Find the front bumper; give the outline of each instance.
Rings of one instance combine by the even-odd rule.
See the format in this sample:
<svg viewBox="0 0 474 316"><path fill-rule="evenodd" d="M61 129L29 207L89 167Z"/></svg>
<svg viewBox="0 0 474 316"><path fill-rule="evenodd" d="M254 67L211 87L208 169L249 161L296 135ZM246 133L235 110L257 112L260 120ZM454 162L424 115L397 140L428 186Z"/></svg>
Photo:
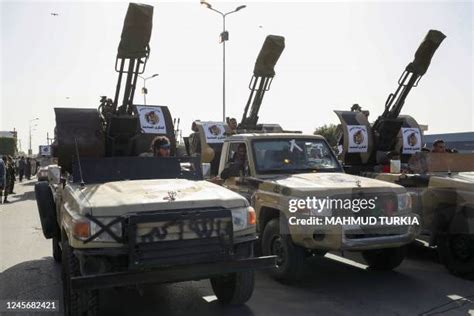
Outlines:
<svg viewBox="0 0 474 316"><path fill-rule="evenodd" d="M413 226L409 226L404 234L392 235L382 235L364 236L360 238L348 238L348 234L344 233L342 236L341 250L347 250L358 251L376 249L389 248L400 247L409 243L413 241L419 233L419 229Z"/></svg>
<svg viewBox="0 0 474 316"><path fill-rule="evenodd" d="M133 270L111 273L73 277L71 279L72 288L76 290L95 289L151 283L168 283L204 279L216 276L230 273L241 272L249 270L271 268L276 265L276 256L267 256L265 257L249 258L209 263L187 264L148 270Z"/></svg>
<svg viewBox="0 0 474 316"><path fill-rule="evenodd" d="M295 243L308 249L320 249L332 251L337 250L360 251L364 250L388 248L400 247L413 241L420 233L421 228L415 225L397 226L376 226L368 227L335 225L333 226L308 226L292 227L291 235ZM411 218L416 217L420 222L420 217L412 213Z"/></svg>

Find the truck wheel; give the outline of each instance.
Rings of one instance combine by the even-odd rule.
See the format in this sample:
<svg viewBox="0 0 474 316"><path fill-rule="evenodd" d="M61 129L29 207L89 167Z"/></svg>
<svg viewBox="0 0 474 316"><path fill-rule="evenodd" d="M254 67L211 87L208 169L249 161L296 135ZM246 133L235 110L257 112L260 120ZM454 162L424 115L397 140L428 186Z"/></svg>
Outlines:
<svg viewBox="0 0 474 316"><path fill-rule="evenodd" d="M362 255L369 267L375 270L391 270L397 267L401 264L405 257L406 253L406 249L403 245L403 247L378 249L363 251Z"/></svg>
<svg viewBox="0 0 474 316"><path fill-rule="evenodd" d="M58 237L53 237L52 240L52 247L53 257L54 261L60 263L62 258L62 251L60 246L60 242Z"/></svg>
<svg viewBox="0 0 474 316"><path fill-rule="evenodd" d="M222 276L215 277L210 279L211 284L214 292L220 303L227 304L236 305L243 304L248 301L251 297L254 289L254 270L235 273Z"/></svg>
<svg viewBox="0 0 474 316"><path fill-rule="evenodd" d="M305 255L304 249L298 246L293 243L289 234L280 234L280 222L279 218L274 218L267 223L264 229L262 240L262 251L265 256L273 255L277 255L277 266L273 269L271 273L274 278L278 280L287 280L285 281L297 280L302 277Z"/></svg>
<svg viewBox="0 0 474 316"><path fill-rule="evenodd" d="M68 243L66 238L62 238L62 266L63 264L62 273L63 293L64 311L66 316L93 316L98 315L98 290L80 290L82 291L73 290L71 286L71 277L80 275L79 262L77 258L74 255L71 248Z"/></svg>
<svg viewBox="0 0 474 316"><path fill-rule="evenodd" d="M55 236L59 236L59 228L57 223L55 202L50 188L48 182L42 181L35 184L35 195L41 224L43 233L45 238L49 239Z"/></svg>
<svg viewBox="0 0 474 316"><path fill-rule="evenodd" d="M474 236L467 234L446 234L438 236L438 253L441 261L451 273L469 279L474 279Z"/></svg>

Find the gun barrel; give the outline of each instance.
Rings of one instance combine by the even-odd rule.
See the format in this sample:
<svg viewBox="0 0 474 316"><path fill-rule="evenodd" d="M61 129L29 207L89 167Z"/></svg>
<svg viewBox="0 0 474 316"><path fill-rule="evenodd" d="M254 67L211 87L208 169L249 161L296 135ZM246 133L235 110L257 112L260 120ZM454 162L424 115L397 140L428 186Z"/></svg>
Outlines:
<svg viewBox="0 0 474 316"><path fill-rule="evenodd" d="M149 52L148 47L151 35L152 28L153 6L142 4L130 3L127 12L124 22L120 43L118 47L118 51L117 58L140 58L147 57Z"/></svg>
<svg viewBox="0 0 474 316"><path fill-rule="evenodd" d="M259 77L274 77L275 73L274 68L279 58L285 47L285 41L284 37L275 35L268 35L265 40L261 50L257 58L254 69L254 76Z"/></svg>
<svg viewBox="0 0 474 316"><path fill-rule="evenodd" d="M406 68L407 71L412 72L417 75L422 76L425 74L430 64L432 58L434 54L442 42L446 37L442 32L435 30L430 30L420 45L415 54L414 61L409 64Z"/></svg>

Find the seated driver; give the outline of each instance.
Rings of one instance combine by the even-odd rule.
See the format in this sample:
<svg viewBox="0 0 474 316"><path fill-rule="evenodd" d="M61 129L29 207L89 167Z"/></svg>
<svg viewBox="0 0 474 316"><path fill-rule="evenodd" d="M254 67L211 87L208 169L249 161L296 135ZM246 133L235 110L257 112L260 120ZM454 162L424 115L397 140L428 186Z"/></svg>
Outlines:
<svg viewBox="0 0 474 316"><path fill-rule="evenodd" d="M228 162L226 166L221 173L220 177L225 180L226 179L240 173L240 171L244 172L246 167L247 159L246 144L242 143L238 145L237 151L234 155L232 159Z"/></svg>

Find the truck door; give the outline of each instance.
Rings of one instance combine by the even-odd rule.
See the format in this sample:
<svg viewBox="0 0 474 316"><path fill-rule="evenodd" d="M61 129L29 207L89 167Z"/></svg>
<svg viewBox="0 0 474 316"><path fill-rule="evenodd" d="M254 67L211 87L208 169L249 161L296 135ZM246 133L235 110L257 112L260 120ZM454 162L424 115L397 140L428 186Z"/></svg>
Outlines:
<svg viewBox="0 0 474 316"><path fill-rule="evenodd" d="M243 142L231 142L229 146L225 146L226 150L225 166L220 175L223 180L224 178L224 187L242 195L249 201L253 193L253 189L248 180L247 179L250 175L248 150L247 145Z"/></svg>

